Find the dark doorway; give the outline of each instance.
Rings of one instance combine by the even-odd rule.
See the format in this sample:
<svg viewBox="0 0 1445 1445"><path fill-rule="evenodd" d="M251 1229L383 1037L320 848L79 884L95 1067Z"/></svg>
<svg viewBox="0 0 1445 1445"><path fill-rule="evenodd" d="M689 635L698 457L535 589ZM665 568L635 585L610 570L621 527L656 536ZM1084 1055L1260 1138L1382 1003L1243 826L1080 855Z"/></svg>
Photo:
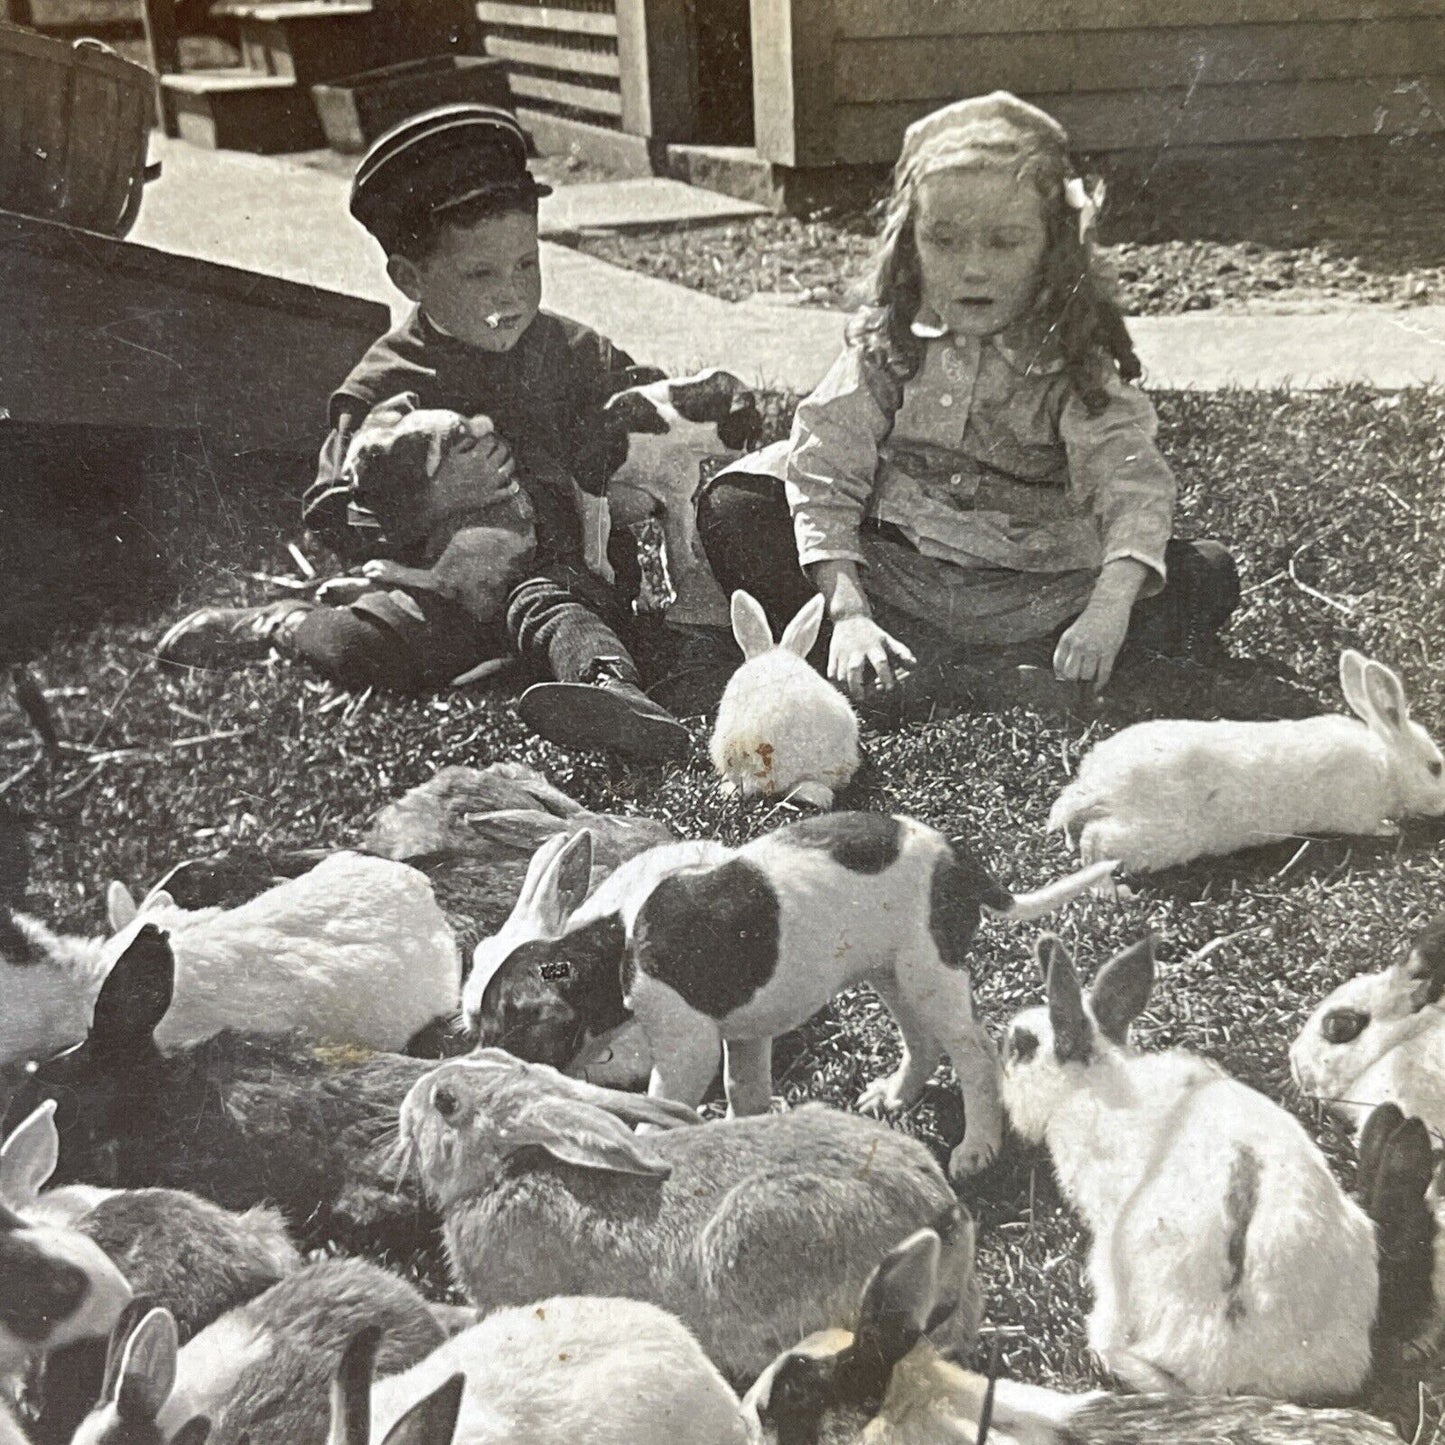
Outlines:
<svg viewBox="0 0 1445 1445"><path fill-rule="evenodd" d="M695 0L698 53L698 115L697 142L704 144L750 146L754 140L753 121L752 61L749 0Z"/></svg>

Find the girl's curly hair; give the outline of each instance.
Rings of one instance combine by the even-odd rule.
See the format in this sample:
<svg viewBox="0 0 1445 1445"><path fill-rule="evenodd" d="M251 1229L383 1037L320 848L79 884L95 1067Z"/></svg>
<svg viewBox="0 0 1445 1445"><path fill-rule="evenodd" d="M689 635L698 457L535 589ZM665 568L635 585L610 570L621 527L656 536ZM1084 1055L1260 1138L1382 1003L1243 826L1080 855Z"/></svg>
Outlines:
<svg viewBox="0 0 1445 1445"><path fill-rule="evenodd" d="M1040 151L1029 156L1016 173L1017 180L1033 184L1043 198L1046 239L1041 281L1032 312L1045 335L1057 343L1069 381L1091 414L1100 413L1108 403L1105 384L1109 368L1115 367L1126 382L1139 378L1142 369L1111 286L1098 271L1089 239L1080 239L1077 213L1064 200L1065 166L1063 158ZM849 341L866 349L900 384L914 377L922 360L925 343L910 330L922 304L922 277L914 233L914 189L899 172L888 200L874 262L864 293L865 305L849 325Z"/></svg>

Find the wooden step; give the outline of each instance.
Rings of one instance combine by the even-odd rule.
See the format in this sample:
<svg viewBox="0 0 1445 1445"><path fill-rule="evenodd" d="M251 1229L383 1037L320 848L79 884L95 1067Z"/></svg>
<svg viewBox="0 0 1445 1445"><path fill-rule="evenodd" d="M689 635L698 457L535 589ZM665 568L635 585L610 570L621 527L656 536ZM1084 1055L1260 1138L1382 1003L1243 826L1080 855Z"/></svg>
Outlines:
<svg viewBox="0 0 1445 1445"><path fill-rule="evenodd" d="M389 30L384 17L375 17L368 6L306 6L292 4L255 7L255 14L239 16L242 64L262 75L288 78L305 87L366 69L378 63L385 31Z"/></svg>
<svg viewBox="0 0 1445 1445"><path fill-rule="evenodd" d="M261 153L275 153L322 148L326 142L310 93L292 77L264 76L244 68L170 74L161 77L162 95L176 134L194 144L215 149L229 149Z"/></svg>

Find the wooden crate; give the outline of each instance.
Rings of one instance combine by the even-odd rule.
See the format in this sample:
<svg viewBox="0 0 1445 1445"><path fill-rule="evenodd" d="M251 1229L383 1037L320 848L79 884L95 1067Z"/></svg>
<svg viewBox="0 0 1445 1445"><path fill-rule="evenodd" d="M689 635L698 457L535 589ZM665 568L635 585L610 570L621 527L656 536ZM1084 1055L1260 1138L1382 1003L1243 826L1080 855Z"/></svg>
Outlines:
<svg viewBox="0 0 1445 1445"><path fill-rule="evenodd" d="M0 22L0 208L107 234L124 235L133 223L142 195L149 128L155 105L154 79L147 69L122 59L98 42L82 39L69 44Z"/></svg>

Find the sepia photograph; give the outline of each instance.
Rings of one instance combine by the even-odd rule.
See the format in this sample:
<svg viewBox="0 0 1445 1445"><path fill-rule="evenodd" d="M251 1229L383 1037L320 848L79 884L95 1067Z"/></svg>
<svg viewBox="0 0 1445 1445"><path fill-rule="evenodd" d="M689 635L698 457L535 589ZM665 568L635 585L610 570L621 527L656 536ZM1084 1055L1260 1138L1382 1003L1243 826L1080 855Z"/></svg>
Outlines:
<svg viewBox="0 0 1445 1445"><path fill-rule="evenodd" d="M1445 1445L1445 0L0 0L0 1445Z"/></svg>

